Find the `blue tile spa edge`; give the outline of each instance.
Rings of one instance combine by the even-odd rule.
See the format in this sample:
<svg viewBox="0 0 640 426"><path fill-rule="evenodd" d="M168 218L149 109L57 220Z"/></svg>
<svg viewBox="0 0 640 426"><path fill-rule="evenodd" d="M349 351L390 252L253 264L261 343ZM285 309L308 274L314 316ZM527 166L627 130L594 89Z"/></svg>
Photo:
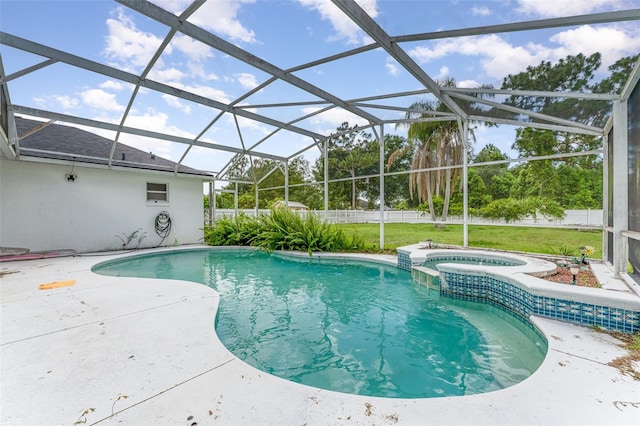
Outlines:
<svg viewBox="0 0 640 426"><path fill-rule="evenodd" d="M584 325L601 327L609 330L633 333L640 331L640 299L633 294L559 284L550 282L533 275L546 275L557 267L552 263L522 256L513 256L516 261L524 261L524 264L509 267L490 265L471 265L448 263L438 264L437 272L420 266L427 260L439 260L467 258L471 260L492 258L493 253L477 251L447 250L422 250L414 246L398 249L398 268L411 270L415 281L433 287L433 282L439 283L439 294L451 297L483 302L497 305L525 319L532 315ZM511 255L496 255L497 260L509 260Z"/></svg>
<svg viewBox="0 0 640 426"><path fill-rule="evenodd" d="M490 301L526 318L533 315L585 325L602 327L611 330L630 333L634 333L640 330L640 306L633 306L625 301L611 299L602 295L596 297L586 294L583 301L575 300L580 297L565 298L550 292L546 294L533 294L525 288L511 282L514 278L502 278L455 272L451 272L440 270L440 292L447 295L479 300Z"/></svg>

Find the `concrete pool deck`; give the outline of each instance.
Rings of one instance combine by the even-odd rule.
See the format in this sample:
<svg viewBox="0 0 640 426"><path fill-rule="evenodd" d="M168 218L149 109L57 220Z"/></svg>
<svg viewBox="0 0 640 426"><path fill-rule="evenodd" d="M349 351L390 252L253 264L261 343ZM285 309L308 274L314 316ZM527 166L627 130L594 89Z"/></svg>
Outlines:
<svg viewBox="0 0 640 426"><path fill-rule="evenodd" d="M1 282L0 361L0 413L2 425L71 425L75 423L143 425L178 424L275 425L464 424L635 425L640 424L640 383L606 363L626 354L614 337L583 327L533 316L533 320L548 338L549 352L541 367L526 381L502 390L479 395L425 399L388 399L349 395L299 385L264 373L235 358L218 340L212 325L219 300L217 293L202 284L180 281L108 277L91 273L92 265L121 255L101 255L58 258L0 263ZM40 291L40 284L76 280L73 285Z"/></svg>

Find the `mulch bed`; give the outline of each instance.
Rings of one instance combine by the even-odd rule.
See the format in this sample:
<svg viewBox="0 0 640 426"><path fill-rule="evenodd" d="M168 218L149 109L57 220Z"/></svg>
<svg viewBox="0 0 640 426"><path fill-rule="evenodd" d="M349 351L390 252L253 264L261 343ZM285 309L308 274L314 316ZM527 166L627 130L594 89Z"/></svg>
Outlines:
<svg viewBox="0 0 640 426"><path fill-rule="evenodd" d="M601 287L592 271L588 267L584 267L576 277L576 285L581 286L599 288ZM556 275L544 277L545 280L568 285L571 285L573 277L569 269L570 268L558 266Z"/></svg>

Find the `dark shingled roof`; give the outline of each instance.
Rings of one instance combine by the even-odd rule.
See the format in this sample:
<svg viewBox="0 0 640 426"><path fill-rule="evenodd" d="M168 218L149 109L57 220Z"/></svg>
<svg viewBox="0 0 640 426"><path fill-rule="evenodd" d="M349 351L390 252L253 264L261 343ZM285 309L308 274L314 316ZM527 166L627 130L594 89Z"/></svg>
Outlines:
<svg viewBox="0 0 640 426"><path fill-rule="evenodd" d="M77 163L86 163L107 165L113 141L95 134L74 127L56 124L52 123L36 131L23 139L19 143L21 156L73 161ZM112 162L113 166L169 172L173 173L177 163L121 143L117 143ZM46 123L17 117L15 118L18 136L19 137ZM177 171L182 174L209 176L206 172L185 166L179 165Z"/></svg>

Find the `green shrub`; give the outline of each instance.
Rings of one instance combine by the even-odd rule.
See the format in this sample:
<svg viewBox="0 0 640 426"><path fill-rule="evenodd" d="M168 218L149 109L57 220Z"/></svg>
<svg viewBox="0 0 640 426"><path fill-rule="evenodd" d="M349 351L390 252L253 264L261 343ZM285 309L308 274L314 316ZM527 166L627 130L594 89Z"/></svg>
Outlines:
<svg viewBox="0 0 640 426"><path fill-rule="evenodd" d="M205 242L210 245L235 245L256 246L268 251L277 250L291 250L306 251L310 254L315 251L346 251L361 250L365 248L364 238L358 235L345 234L338 226L322 221L312 213L308 213L304 217L286 209L273 209L270 215L263 214L253 219L243 214L234 219L223 218L214 225L205 227Z"/></svg>
<svg viewBox="0 0 640 426"><path fill-rule="evenodd" d="M211 226L205 226L204 231L204 240L206 244L214 246L225 246L234 245L247 246L251 245L255 239L261 232L260 223L244 214L240 214L234 218L230 218L224 217Z"/></svg>
<svg viewBox="0 0 640 426"><path fill-rule="evenodd" d="M535 218L539 214L548 219L555 218L562 218L564 215L564 210L558 203L552 200L536 197L528 197L523 199L508 198L495 200L479 210L482 217L494 219L504 219L506 222L510 222L522 219L529 215Z"/></svg>

